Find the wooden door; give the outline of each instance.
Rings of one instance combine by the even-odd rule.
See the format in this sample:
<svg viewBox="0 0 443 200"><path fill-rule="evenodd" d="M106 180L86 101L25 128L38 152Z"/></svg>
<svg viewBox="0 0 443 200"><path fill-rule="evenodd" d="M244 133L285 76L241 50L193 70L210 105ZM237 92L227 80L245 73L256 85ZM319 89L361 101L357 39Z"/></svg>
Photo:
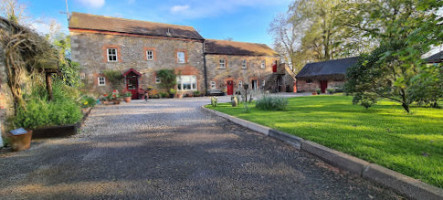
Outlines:
<svg viewBox="0 0 443 200"><path fill-rule="evenodd" d="M135 73L131 72L126 77L126 87L128 91L132 93L132 99L138 99L139 95L138 92L139 86L138 81L138 77Z"/></svg>
<svg viewBox="0 0 443 200"><path fill-rule="evenodd" d="M325 80L321 81L320 80L320 85L321 93L326 93L327 85L327 81Z"/></svg>
<svg viewBox="0 0 443 200"><path fill-rule="evenodd" d="M233 95L234 91L234 85L233 81L227 81L227 95Z"/></svg>

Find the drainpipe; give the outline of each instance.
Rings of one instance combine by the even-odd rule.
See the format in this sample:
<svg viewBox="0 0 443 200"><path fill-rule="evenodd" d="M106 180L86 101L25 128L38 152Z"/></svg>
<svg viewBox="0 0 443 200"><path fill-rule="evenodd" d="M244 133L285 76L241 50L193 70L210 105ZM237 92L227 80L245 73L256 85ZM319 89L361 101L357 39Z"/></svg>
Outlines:
<svg viewBox="0 0 443 200"><path fill-rule="evenodd" d="M208 95L208 88L207 73L206 59L205 44L205 40L203 40L203 48L202 46L203 54L203 58L204 74L204 80L205 94Z"/></svg>

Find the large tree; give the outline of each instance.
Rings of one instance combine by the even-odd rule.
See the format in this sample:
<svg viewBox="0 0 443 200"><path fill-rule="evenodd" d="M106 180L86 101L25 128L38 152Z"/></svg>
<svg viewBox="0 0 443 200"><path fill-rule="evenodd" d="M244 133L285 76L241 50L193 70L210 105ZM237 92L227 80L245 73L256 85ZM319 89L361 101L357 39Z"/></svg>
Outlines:
<svg viewBox="0 0 443 200"><path fill-rule="evenodd" d="M270 26L270 31L274 37L274 48L293 66L294 72L298 72L307 62L321 61L357 55L362 52L372 49L372 43L363 38L361 30L354 28L348 26L342 22L344 16L341 8L344 6L345 2L337 0L296 0L290 5L287 13L276 17Z"/></svg>
<svg viewBox="0 0 443 200"><path fill-rule="evenodd" d="M443 41L442 17L436 15L437 10L443 6L443 2L438 0L419 1L415 0L360 0L350 2L344 10L348 16L344 21L348 26L365 32L365 36L379 41L381 46L368 55L362 57L357 65L349 70L348 75L347 92L354 94L354 103L366 104L370 101L375 102L380 97L400 102L406 111L410 112L409 105L415 101L423 101L423 97L431 95L416 94L425 90L436 91L437 99L441 96L441 76L437 75L442 72L442 65L427 65L421 57L425 53L430 50L431 45L440 45Z"/></svg>

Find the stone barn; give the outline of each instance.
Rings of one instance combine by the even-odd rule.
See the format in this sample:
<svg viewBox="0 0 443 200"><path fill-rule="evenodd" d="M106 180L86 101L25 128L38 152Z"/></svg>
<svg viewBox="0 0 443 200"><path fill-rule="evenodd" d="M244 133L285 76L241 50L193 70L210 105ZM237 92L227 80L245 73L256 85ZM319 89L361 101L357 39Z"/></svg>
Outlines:
<svg viewBox="0 0 443 200"><path fill-rule="evenodd" d="M322 93L325 93L328 88L337 90L338 91L342 91L344 86L346 74L347 69L358 62L358 57L347 58L320 62L310 63L306 64L300 72L296 76L297 81L296 84L298 92L313 92L317 90L315 89L320 89Z"/></svg>

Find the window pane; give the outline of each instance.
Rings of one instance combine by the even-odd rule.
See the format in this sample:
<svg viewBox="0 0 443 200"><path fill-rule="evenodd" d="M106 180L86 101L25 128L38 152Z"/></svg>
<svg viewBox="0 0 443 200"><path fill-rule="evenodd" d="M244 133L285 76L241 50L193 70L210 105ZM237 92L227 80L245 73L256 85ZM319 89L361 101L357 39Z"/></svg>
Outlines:
<svg viewBox="0 0 443 200"><path fill-rule="evenodd" d="M184 63L185 61L185 53L183 52L177 52L177 56L179 64L180 63Z"/></svg>
<svg viewBox="0 0 443 200"><path fill-rule="evenodd" d="M149 60L153 60L153 51L147 51L147 59Z"/></svg>

